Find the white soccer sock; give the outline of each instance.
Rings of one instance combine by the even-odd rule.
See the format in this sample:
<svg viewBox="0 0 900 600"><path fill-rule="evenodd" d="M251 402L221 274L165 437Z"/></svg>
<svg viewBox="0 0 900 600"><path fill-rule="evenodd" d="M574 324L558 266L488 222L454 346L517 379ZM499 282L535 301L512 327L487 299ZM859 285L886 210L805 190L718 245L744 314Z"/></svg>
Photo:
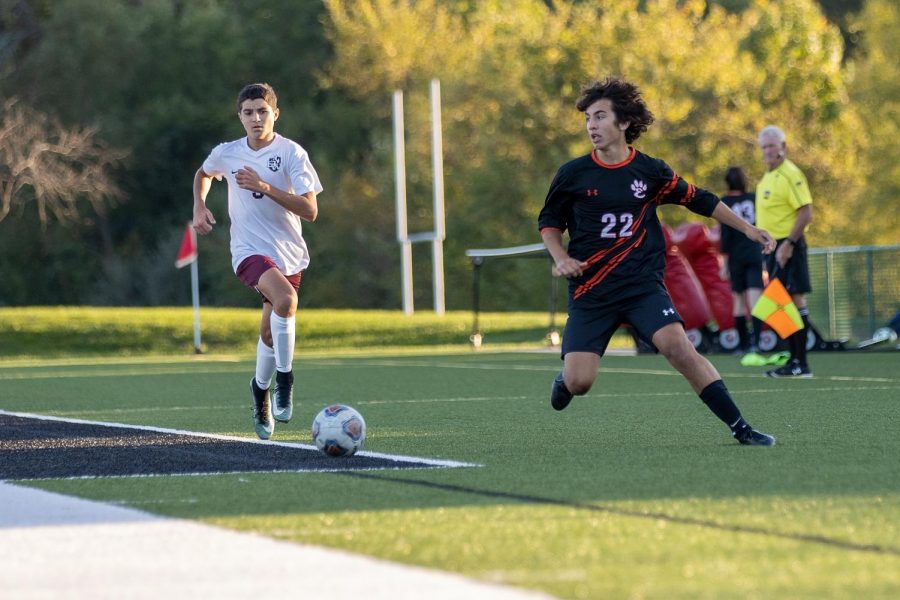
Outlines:
<svg viewBox="0 0 900 600"><path fill-rule="evenodd" d="M279 316L273 311L270 318L270 323L274 347L276 370L283 372L287 372L292 370L292 364L294 352L295 340L295 316L286 318Z"/></svg>
<svg viewBox="0 0 900 600"><path fill-rule="evenodd" d="M276 368L275 359L275 352L273 348L266 345L261 338L258 341L256 361L256 377L257 385L262 389L268 389Z"/></svg>

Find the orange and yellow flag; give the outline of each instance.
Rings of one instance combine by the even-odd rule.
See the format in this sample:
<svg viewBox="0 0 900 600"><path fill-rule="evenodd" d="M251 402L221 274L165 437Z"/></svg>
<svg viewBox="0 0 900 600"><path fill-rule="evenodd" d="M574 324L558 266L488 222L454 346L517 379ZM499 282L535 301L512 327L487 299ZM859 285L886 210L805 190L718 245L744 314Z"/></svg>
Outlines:
<svg viewBox="0 0 900 600"><path fill-rule="evenodd" d="M751 314L769 325L783 340L803 328L803 322L798 310L791 297L779 279L773 278L770 282L753 308Z"/></svg>

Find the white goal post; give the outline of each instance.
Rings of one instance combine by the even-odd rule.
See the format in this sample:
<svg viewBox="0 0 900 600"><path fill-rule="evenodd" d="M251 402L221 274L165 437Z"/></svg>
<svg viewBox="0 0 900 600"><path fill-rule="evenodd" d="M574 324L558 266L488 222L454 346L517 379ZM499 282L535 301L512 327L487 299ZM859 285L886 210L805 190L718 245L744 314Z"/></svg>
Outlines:
<svg viewBox="0 0 900 600"><path fill-rule="evenodd" d="M434 227L433 231L409 234L407 226L407 210L403 92L396 89L393 94L393 129L395 164L395 194L397 225L397 240L401 247L402 304L404 313L410 316L414 311L412 271L412 244L422 242L430 243L432 247L434 309L436 314L441 315L445 314L445 298L443 252L443 242L446 236L445 221L440 84L439 80L433 79L430 84L432 137L433 199L433 211Z"/></svg>

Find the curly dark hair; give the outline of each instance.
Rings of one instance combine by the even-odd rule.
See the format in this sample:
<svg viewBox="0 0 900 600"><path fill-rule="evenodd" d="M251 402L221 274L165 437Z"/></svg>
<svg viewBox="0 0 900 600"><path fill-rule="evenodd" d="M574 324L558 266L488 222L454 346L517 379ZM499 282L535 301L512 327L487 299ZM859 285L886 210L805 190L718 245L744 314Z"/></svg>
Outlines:
<svg viewBox="0 0 900 600"><path fill-rule="evenodd" d="M602 81L597 81L583 88L580 96L575 105L578 110L583 112L595 102L605 98L611 102L617 122L630 122L629 126L625 131L625 139L629 144L638 139L642 133L646 131L653 122L655 118L646 105L637 86L623 79L610 76Z"/></svg>
<svg viewBox="0 0 900 600"><path fill-rule="evenodd" d="M242 103L247 100L263 99L273 109L277 108L277 97L273 87L266 83L253 83L245 86L239 93L237 101L237 108L240 113Z"/></svg>

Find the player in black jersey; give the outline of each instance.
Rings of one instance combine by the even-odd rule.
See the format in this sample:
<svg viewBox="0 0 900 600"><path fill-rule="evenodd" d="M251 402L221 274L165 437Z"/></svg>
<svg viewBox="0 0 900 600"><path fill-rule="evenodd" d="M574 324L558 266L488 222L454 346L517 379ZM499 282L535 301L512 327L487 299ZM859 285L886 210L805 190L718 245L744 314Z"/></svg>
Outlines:
<svg viewBox="0 0 900 600"><path fill-rule="evenodd" d="M762 265L762 246L724 223L721 227L720 245L722 254L726 255L727 275L730 280L733 298L733 313L739 338L740 351L744 354L741 363L746 366L761 366L767 360L758 354L759 335L763 322L752 316L751 326L748 332L747 315L759 298L763 288ZM750 224L755 225L755 194L748 193L747 176L740 166L732 166L726 171L725 180L729 190L721 200L737 214Z"/></svg>
<svg viewBox="0 0 900 600"><path fill-rule="evenodd" d="M563 410L575 395L587 394L596 378L600 360L614 331L623 323L629 323L643 340L653 345L683 375L710 410L730 427L734 436L741 444L773 446L775 438L753 430L741 415L714 366L696 351L684 332L683 324L663 283L665 264L665 242L655 208L661 204L680 204L701 215L713 217L763 245L768 254L776 244L770 235L741 219L711 192L697 188L681 178L663 161L638 152L631 145L654 121L636 86L622 79L609 78L585 88L575 106L584 114L593 152L562 165L554 178L538 220L541 236L560 274L569 279L569 317L564 331L562 353L565 366L551 387L551 403L554 409ZM562 233L568 229L570 240L568 250L563 246Z"/></svg>

